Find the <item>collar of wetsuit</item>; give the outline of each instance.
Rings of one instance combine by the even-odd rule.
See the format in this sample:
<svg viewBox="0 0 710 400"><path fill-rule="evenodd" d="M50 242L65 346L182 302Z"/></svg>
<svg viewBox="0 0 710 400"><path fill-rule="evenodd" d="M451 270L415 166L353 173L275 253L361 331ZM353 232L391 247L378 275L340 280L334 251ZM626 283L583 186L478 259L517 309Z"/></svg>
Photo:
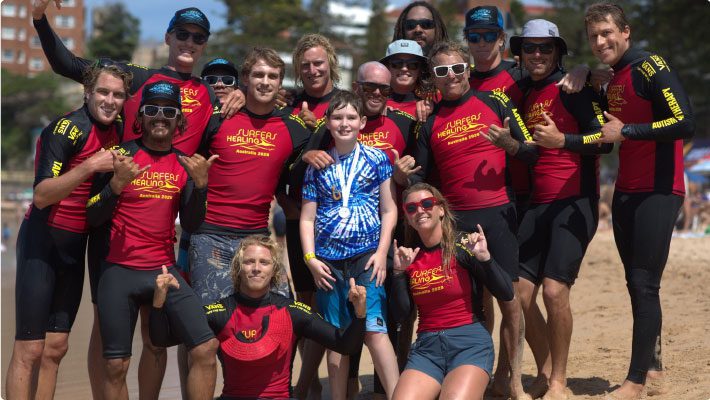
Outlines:
<svg viewBox="0 0 710 400"><path fill-rule="evenodd" d="M470 88L470 90L463 94L461 98L454 100L443 100L439 103L441 106L448 107L456 107L464 103L470 99L474 94L474 90Z"/></svg>
<svg viewBox="0 0 710 400"><path fill-rule="evenodd" d="M644 57L643 51L634 47L630 47L624 54L617 64L613 65L612 68L614 71L618 71L622 69L628 65L641 58Z"/></svg>
<svg viewBox="0 0 710 400"><path fill-rule="evenodd" d="M559 68L557 68L545 78L541 80L537 81L532 81L532 87L536 88L541 88L546 86L552 83L556 83L564 76L565 72Z"/></svg>
<svg viewBox="0 0 710 400"><path fill-rule="evenodd" d="M242 304L248 307L258 308L264 306L271 304L271 297L270 292L263 296L259 298L252 298L237 292L234 295L237 300L237 304Z"/></svg>
<svg viewBox="0 0 710 400"><path fill-rule="evenodd" d="M390 96L391 99L397 102L406 102L419 100L419 99L415 94L414 92L409 92L404 94L400 94L396 93L393 92Z"/></svg>

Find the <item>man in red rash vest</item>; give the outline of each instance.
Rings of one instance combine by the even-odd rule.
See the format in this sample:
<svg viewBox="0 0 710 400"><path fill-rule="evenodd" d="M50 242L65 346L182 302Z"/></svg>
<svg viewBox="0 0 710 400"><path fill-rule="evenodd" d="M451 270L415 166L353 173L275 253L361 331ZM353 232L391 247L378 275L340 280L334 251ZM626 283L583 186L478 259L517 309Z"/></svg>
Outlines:
<svg viewBox="0 0 710 400"><path fill-rule="evenodd" d="M613 76L606 90L606 98L609 112L604 114L609 119L602 129L600 143L619 143L619 168L612 206L612 216L615 240L623 264L634 317L631 361L627 377L621 386L609 395L615 399L639 399L646 383L650 395L664 391L660 349L660 337L662 321L659 294L660 281L668 256L673 228L685 194L683 174L683 140L693 137L695 124L689 100L676 73L662 57L631 46L631 29L620 6L605 2L590 6L584 17L591 50L602 63L613 67Z"/></svg>
<svg viewBox="0 0 710 400"><path fill-rule="evenodd" d="M55 120L44 129L37 142L33 204L28 211L18 234L17 251L16 304L16 337L7 377L7 394L9 398L27 399L34 392L40 398L53 398L59 364L67 351L69 334L81 300L84 276L84 258L88 233L85 205L88 199L94 173L111 171L113 167L112 157L108 149L118 144L121 139L123 125L119 117L130 83L130 75L115 66L97 66L87 69L84 80L85 102L83 107ZM32 379L34 368L39 368L38 378Z"/></svg>
<svg viewBox="0 0 710 400"><path fill-rule="evenodd" d="M518 231L520 267L519 293L525 315L526 334L537 363L538 376L528 392L535 398L543 395L546 400L567 399L569 395L566 383L566 367L572 332L572 316L569 296L588 246L597 228L599 189L599 154L611 152L612 146L592 143L593 139L599 136L603 118L599 98L589 84L578 93L568 94L561 89L559 82L563 78L562 57L567 54L567 44L559 35L557 26L547 20L537 19L524 24L522 35L511 37L511 51L518 56L529 75L523 84L528 89L521 105L521 112L528 128L533 134L533 143L538 146L539 158L533 168L530 204ZM541 285L547 311L547 323L536 304L536 295ZM545 391L549 380L549 390Z"/></svg>
<svg viewBox="0 0 710 400"><path fill-rule="evenodd" d="M256 47L246 56L241 71L241 78L246 88L246 106L231 119L225 120L217 132L205 137L205 151L219 156L210 171L207 199L208 206L205 220L190 238L190 263L191 283L202 304L209 304L232 294L234 289L229 266L242 238L251 234L268 234L268 219L271 201L277 189L281 177L288 173L287 167L294 161L311 134L298 116L290 114L289 110L275 108L276 97L285 73L285 64L274 50ZM289 296L288 282L285 275L280 277L279 293Z"/></svg>
<svg viewBox="0 0 710 400"><path fill-rule="evenodd" d="M482 226L490 240L491 252L513 281L518 281L517 221L511 193L508 160L510 155L533 164L537 158L536 149L523 143L530 136L520 116L504 92L477 92L470 89L468 55L459 45L451 42L443 42L435 45L430 54L430 64L435 77L435 85L441 92L442 98L418 134L415 158L422 169L410 178L415 182L426 180L434 164L439 172L442 192L457 215L458 229L475 232L477 223ZM502 336L512 368L511 397L523 399L525 395L520 380L520 359L516 356L522 344L518 344L521 307L517 297L510 301L498 301L503 313Z"/></svg>
<svg viewBox="0 0 710 400"><path fill-rule="evenodd" d="M92 190L95 194L87 204L87 218L94 227L108 223L110 231L107 255L102 265L102 272L97 291L99 320L103 342L104 365L106 378L103 387L104 399L122 398L127 391L125 378L130 360L132 339L139 308L152 300L155 278L165 265L181 281L182 287L169 293L167 308L173 327L187 347L192 361L187 383L189 398L209 398L213 394L216 371L214 357L217 343L211 331L198 321L204 320L199 301L174 267L175 220L179 211L182 225L189 230L195 230L204 218L209 167L218 156L214 155L208 160L198 154L188 157L172 146L173 135L185 129L186 118L181 114L180 87L165 80L145 85L137 120L142 138L119 145L114 151L114 173L97 177Z"/></svg>

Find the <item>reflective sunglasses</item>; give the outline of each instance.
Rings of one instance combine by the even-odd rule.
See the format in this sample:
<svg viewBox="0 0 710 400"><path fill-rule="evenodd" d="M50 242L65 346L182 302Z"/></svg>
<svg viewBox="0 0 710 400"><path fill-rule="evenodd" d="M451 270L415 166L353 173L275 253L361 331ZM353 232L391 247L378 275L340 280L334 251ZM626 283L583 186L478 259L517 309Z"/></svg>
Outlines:
<svg viewBox="0 0 710 400"><path fill-rule="evenodd" d="M498 38L499 33L495 31L488 31L483 33L475 32L466 32L466 38L468 42L473 43L479 43L482 38L486 43L491 43L495 42Z"/></svg>
<svg viewBox="0 0 710 400"><path fill-rule="evenodd" d="M402 69L406 66L407 69L412 71L419 70L420 66L420 62L415 59L394 59L389 62L389 66L395 69Z"/></svg>
<svg viewBox="0 0 710 400"><path fill-rule="evenodd" d="M522 44L522 51L527 54L534 54L538 49L541 54L551 54L554 49L554 43L545 43L539 44L527 42Z"/></svg>
<svg viewBox="0 0 710 400"><path fill-rule="evenodd" d="M459 63L448 65L440 65L432 68L435 76L441 78L448 76L449 71L452 71L456 75L460 75L464 73L468 65L464 62Z"/></svg>
<svg viewBox="0 0 710 400"><path fill-rule="evenodd" d="M180 112L179 108L167 106L143 105L140 110L145 116L152 117L156 117L160 113L164 118L169 119L175 119Z"/></svg>
<svg viewBox="0 0 710 400"><path fill-rule="evenodd" d="M388 85L381 84L369 82L362 82L358 81L357 83L364 92L369 93L373 93L379 89L381 95L386 97L390 95L392 90L390 86Z"/></svg>
<svg viewBox="0 0 710 400"><path fill-rule="evenodd" d="M236 83L236 77L228 75L207 75L202 78L205 82L212 86L216 85L218 82L222 82L226 86L234 86Z"/></svg>
<svg viewBox="0 0 710 400"><path fill-rule="evenodd" d="M439 201L434 197L430 197L422 199L418 202L413 202L405 203L403 206L404 211L408 214L413 214L417 212L418 207L421 207L423 211L428 211L432 210L434 206L439 204Z"/></svg>
<svg viewBox="0 0 710 400"><path fill-rule="evenodd" d="M406 19L404 22L404 26L406 30L411 31L409 30L414 30L418 26L425 30L434 29L434 21L431 19Z"/></svg>
<svg viewBox="0 0 710 400"><path fill-rule="evenodd" d="M191 36L194 43L198 45L201 45L207 42L208 36L204 34L197 32L192 32L182 29L176 29L175 32L176 38L180 41L187 41L190 36Z"/></svg>

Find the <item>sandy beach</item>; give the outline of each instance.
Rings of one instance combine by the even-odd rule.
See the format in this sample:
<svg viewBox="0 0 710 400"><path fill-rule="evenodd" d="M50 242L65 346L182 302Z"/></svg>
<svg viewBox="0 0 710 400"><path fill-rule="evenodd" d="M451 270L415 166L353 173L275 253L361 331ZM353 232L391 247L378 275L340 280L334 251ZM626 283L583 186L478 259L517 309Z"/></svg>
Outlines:
<svg viewBox="0 0 710 400"><path fill-rule="evenodd" d="M589 249L576 284L573 288L571 300L574 318L574 329L568 367L569 385L576 399L602 398L604 393L621 383L626 374L630 352L632 317L621 264L614 243L611 231L598 232ZM710 400L710 298L703 288L710 280L710 237L698 238L674 238L661 289L664 321L663 326L663 362L667 371L668 395L652 397L659 400L670 399ZM56 394L58 400L91 398L86 369L86 352L93 317L86 285L83 300L70 340L70 349L60 368ZM12 249L2 254L2 383L3 387L11 353L14 333L14 253ZM179 387L176 373L175 352L171 348L161 399L179 399ZM365 351L361 363L362 398L371 398L373 364ZM137 363L140 350L140 337L138 333L134 342L134 358L129 375L128 387L132 398L137 398ZM526 347L524 358L524 383L530 383L535 372L532 355ZM300 363L297 357L294 366L294 378L298 373ZM321 365L321 382L326 385L325 370ZM218 382L218 395L222 384Z"/></svg>

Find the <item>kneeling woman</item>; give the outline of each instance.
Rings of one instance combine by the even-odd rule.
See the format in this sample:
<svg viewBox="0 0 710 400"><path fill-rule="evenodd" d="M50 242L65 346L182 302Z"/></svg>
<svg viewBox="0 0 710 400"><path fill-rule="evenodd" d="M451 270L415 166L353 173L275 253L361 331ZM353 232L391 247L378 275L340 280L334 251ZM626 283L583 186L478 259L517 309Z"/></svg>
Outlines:
<svg viewBox="0 0 710 400"><path fill-rule="evenodd" d="M406 316L414 301L418 311L419 322L416 341L412 347L405 370L399 380L394 393L394 399L418 399L453 398L482 399L493 367L494 349L490 335L482 324L483 318L481 299L484 284L496 298L506 301L513 299L513 288L507 275L489 255L486 239L479 224L477 233L456 233L453 217L447 202L437 189L427 184L420 183L412 186L404 192L404 210L407 226L408 247L398 247L395 253L393 291L395 301L393 313Z"/></svg>
<svg viewBox="0 0 710 400"><path fill-rule="evenodd" d="M210 326L220 343L220 359L222 363L224 382L223 394L219 399L279 399L291 397L290 389L293 354L298 337L303 336L339 353L350 354L361 348L365 327L366 305L366 289L350 280L349 300L353 305L357 317L345 330L340 330L323 320L306 305L270 292L283 267L280 258L281 251L275 242L266 236L252 235L242 241L232 262L232 275L235 288L234 294L215 303L203 307ZM153 342L160 345L176 344L169 330L170 324L162 308L168 288L177 286L175 278L169 274L157 276L155 294L150 322L150 331Z"/></svg>

